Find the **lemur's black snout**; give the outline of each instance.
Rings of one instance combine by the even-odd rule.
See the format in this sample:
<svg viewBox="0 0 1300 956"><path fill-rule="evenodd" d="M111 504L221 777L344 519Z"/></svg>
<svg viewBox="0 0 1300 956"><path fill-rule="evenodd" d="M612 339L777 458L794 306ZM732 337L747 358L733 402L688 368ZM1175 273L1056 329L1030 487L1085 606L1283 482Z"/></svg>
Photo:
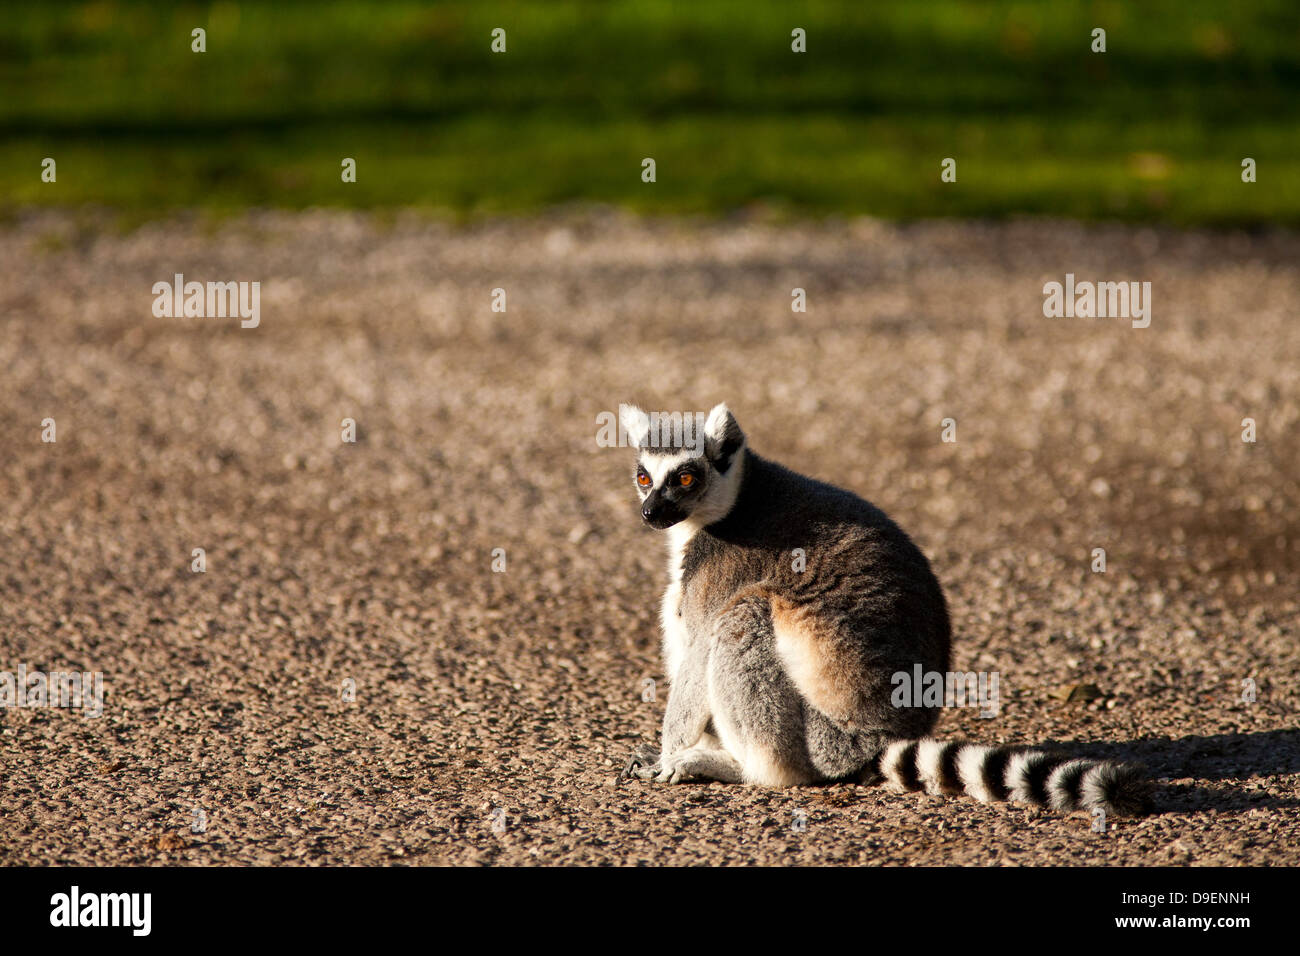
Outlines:
<svg viewBox="0 0 1300 956"><path fill-rule="evenodd" d="M642 505L642 516L646 523L659 530L665 529L681 521L686 516L678 505L662 497L658 490L649 496Z"/></svg>

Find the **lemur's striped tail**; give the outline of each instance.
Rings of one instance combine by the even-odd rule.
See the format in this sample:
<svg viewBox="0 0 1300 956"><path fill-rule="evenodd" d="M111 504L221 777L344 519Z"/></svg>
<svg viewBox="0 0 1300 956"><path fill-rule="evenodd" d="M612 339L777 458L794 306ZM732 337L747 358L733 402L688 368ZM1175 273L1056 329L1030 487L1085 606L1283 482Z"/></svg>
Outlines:
<svg viewBox="0 0 1300 956"><path fill-rule="evenodd" d="M1149 782L1141 768L1128 764L1064 756L1030 748L992 747L969 743L924 738L890 742L872 768L898 789L936 794L966 794L983 802L1011 800L1065 811L1101 809L1108 813L1125 816L1137 816L1150 811Z"/></svg>

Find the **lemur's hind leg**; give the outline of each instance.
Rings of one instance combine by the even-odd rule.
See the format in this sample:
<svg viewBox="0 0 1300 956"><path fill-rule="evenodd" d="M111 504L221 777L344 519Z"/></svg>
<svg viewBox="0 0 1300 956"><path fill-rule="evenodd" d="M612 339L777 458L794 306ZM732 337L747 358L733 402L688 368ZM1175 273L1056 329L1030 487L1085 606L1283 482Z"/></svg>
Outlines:
<svg viewBox="0 0 1300 956"><path fill-rule="evenodd" d="M849 730L805 702L805 739L809 761L821 779L828 781L851 781L865 783L875 783L883 779L876 767L877 760L888 744L888 738L884 733L874 730Z"/></svg>
<svg viewBox="0 0 1300 956"><path fill-rule="evenodd" d="M847 730L804 700L777 651L767 596L755 593L737 599L720 615L710 636L690 642L672 683L663 722L662 752L645 745L632 754L622 776L667 783L706 780L780 786L856 778L884 747L883 735L860 728Z"/></svg>
<svg viewBox="0 0 1300 956"><path fill-rule="evenodd" d="M768 601L763 594L753 593L740 596L719 616L713 632L708 667L708 692L714 726L723 748L739 762L744 782L769 786L781 786L810 783L823 779L810 762L805 739L804 702L778 658Z"/></svg>

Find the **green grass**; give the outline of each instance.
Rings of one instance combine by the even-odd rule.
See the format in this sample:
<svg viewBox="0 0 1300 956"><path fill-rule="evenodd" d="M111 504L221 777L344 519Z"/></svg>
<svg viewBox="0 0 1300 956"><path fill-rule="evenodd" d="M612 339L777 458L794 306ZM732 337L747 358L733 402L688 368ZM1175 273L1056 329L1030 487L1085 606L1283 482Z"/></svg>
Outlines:
<svg viewBox="0 0 1300 956"><path fill-rule="evenodd" d="M755 206L791 215L866 213L891 217L1044 215L1221 224L1300 223L1300 10L1291 3L886 2L598 0L440 3L44 3L8 11L0 23L0 206L97 204L141 215L181 205L229 211L250 205L383 207L413 205L465 214L536 209L566 201L612 202L647 212L714 213ZM1239 163L1247 155L1259 163L1259 183L1242 184ZM207 28L208 53L190 53L190 29ZM790 52L790 29L807 29L809 53ZM358 183L340 182L340 160L358 159ZM1090 31L1107 28L1108 53L1090 53ZM958 182L940 183L940 160L957 158ZM490 53L490 31L507 29L508 53ZM40 182L40 160L58 161L58 182ZM641 183L641 159L656 159L658 182Z"/></svg>

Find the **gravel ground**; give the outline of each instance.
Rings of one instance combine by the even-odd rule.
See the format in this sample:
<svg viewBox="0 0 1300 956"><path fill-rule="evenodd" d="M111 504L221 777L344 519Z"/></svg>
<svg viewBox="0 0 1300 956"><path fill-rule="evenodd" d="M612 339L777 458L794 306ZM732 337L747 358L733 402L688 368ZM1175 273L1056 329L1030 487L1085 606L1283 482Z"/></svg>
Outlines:
<svg viewBox="0 0 1300 956"><path fill-rule="evenodd" d="M31 863L1300 864L1300 687L1300 447L1299 235L1180 232L1060 223L648 222L596 210L467 226L326 212L252 214L221 224L181 217L123 234L92 216L34 213L0 225L0 669L103 671L107 695L102 718L50 707L0 711L0 862ZM1158 780L1155 815L1094 833L1091 818L845 785L787 790L614 783L628 750L656 734L663 700L642 700L646 678L662 681L655 616L665 574L663 542L638 522L627 450L598 447L596 416L626 400L661 409L702 410L726 399L761 453L864 494L894 516L930 555L953 609L956 668L999 672L1003 706L995 718L950 708L939 730L986 742L1045 742L1144 762ZM261 326L243 330L233 318L154 318L151 286L180 272L190 279L261 281ZM1042 284L1077 277L1153 283L1153 322L1044 318ZM1060 693L1093 684L1101 697L1063 703ZM808 313L790 311L792 288L807 289ZM57 442L41 442L42 419L56 419ZM341 442L342 419L357 421L358 441ZM191 572L192 549L206 549L206 573ZM1091 571L1093 548L1106 549L1106 573ZM1240 440L1245 417L1257 421L1258 441ZM940 441L943 419L955 419L957 442ZM507 291L506 313L489 308L496 287Z"/></svg>

